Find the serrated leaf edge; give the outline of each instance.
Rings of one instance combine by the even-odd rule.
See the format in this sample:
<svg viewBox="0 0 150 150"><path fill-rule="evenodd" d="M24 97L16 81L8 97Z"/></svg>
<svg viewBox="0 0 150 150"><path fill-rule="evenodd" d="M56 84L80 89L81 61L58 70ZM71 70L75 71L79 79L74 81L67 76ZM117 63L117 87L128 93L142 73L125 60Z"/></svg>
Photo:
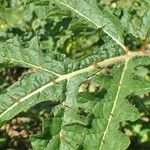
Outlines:
<svg viewBox="0 0 150 150"><path fill-rule="evenodd" d="M75 9L69 5L68 5L65 3L61 1L57 0L59 3L67 7L79 15L93 24L98 28L103 28L101 26L86 16L79 11ZM106 30L104 28L103 31L104 32L110 37L118 44L126 51L127 51L127 48L116 38L110 33Z"/></svg>

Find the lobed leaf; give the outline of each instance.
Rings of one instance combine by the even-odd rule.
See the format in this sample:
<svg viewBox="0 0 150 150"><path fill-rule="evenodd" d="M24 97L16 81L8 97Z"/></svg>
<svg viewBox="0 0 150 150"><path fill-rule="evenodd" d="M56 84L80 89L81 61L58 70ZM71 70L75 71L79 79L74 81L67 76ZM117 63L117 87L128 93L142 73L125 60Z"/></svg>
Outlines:
<svg viewBox="0 0 150 150"><path fill-rule="evenodd" d="M125 47L123 44L123 37L124 29L122 25L120 24L119 19L108 12L101 9L97 6L95 1L93 2L88 2L84 0L81 0L80 2L77 0L57 0L53 3L56 3L62 10L62 8L70 10L72 13L78 16L88 22L89 24L94 25L94 27L98 29L98 28L102 28L105 33L109 36L117 43L123 48L125 49Z"/></svg>
<svg viewBox="0 0 150 150"><path fill-rule="evenodd" d="M42 150L56 149L57 150L77 150L81 149L86 150L120 150L127 149L130 143L129 139L120 129L120 123L127 121L134 121L138 119L139 113L136 107L129 103L129 100L136 95L143 96L150 92L149 68L150 62L149 58L150 54L148 51L144 52L133 52L123 55L125 48L123 40L129 45L128 37L132 41L128 34L132 34L141 40L145 40L144 49L149 38L149 11L147 11L146 0L143 4L140 11L136 11L140 8L133 2L108 2L110 4L106 9L102 9L98 4L96 0L51 0L22 2L18 1L2 2L2 6L0 22L0 42L0 66L16 66L23 67L28 69L17 82L5 90L2 90L0 96L0 126L22 111L24 111L39 103L47 101L55 101L56 103L49 115L43 122L43 126L42 133L32 136L31 139L33 149ZM134 3L134 11L127 9L123 10L119 8L121 4L129 5ZM132 42L137 44L135 51L141 43L136 41ZM124 39L124 34L125 26L127 34ZM108 3L102 1L98 2L105 5ZM62 54L73 55L69 58ZM110 14L109 10L114 12L115 15ZM114 11L108 7L115 7ZM18 38L6 39L16 36ZM133 11L138 12L133 15ZM142 4L139 1L138 5ZM120 17L122 24L119 20ZM94 31L91 26L95 29Z"/></svg>
<svg viewBox="0 0 150 150"><path fill-rule="evenodd" d="M17 39L11 39L7 41L6 40L5 45L2 43L0 43L0 56L1 58L0 63L9 63L12 65L18 66L17 65L28 68L32 68L36 70L40 70L48 72L53 74L57 76L59 76L58 72L63 74L65 71L65 69L62 63L61 62L46 56L42 51L38 50L36 45L35 44L33 49L33 47L25 48L21 46Z"/></svg>
<svg viewBox="0 0 150 150"><path fill-rule="evenodd" d="M106 86L107 92L104 96L104 98L100 98L93 94L96 97L84 96L78 100L78 92L79 85L83 82L82 77L77 76L71 79L67 82L66 93L66 98L63 105L60 107L54 108L52 113L49 116L44 122L43 127L43 133L36 136L31 136L32 145L34 149L44 149L46 150L51 149L55 149L64 150L62 149L71 150L77 149L96 150L101 150L114 149L119 150L126 149L129 145L129 141L128 137L123 134L119 129L119 123L126 120L135 121L139 116L138 110L133 106L129 103L127 97L133 94L137 94L148 93L150 90L150 83L143 79L137 80L135 77L134 73L133 73L137 66L150 64L149 58L144 57L140 58L132 59L127 60L123 63L115 66L112 71L112 78L108 77L109 78L100 76L99 80L102 86L103 81L109 80L110 84ZM51 124L48 127L47 124Z"/></svg>

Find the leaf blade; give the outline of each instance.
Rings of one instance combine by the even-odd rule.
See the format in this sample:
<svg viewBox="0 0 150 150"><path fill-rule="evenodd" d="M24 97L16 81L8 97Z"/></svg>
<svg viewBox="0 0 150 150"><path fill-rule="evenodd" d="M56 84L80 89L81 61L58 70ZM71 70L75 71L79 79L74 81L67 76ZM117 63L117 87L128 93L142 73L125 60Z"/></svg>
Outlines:
<svg viewBox="0 0 150 150"><path fill-rule="evenodd" d="M124 30L119 21L118 18L117 18L114 16L105 11L103 12L99 9L98 8L95 4L95 7L93 2L93 6L87 2L83 0L79 2L80 1L74 0L69 1L65 0L57 0L56 3L58 3L66 7L77 14L82 17L89 22L91 22L97 28L102 28L105 33L109 36L118 44L125 50L126 50L126 48L123 43L122 38Z"/></svg>

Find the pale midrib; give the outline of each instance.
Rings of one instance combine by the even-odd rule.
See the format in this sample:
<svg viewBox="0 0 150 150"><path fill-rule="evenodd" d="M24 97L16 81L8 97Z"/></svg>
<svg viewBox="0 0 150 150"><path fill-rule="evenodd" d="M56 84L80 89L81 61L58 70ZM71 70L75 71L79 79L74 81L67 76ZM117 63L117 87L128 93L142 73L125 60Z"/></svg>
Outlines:
<svg viewBox="0 0 150 150"><path fill-rule="evenodd" d="M65 99L65 102L63 102L63 107L64 107L64 114L63 114L63 119L62 120L63 120L63 122L61 123L61 129L59 133L59 137L60 137L60 139L63 139L63 141L67 142L73 149L77 149L67 140L66 137L64 137L64 135L63 135L63 127L65 122L64 121L66 118L67 117L67 114L66 114L66 109L68 109L68 106L66 105L67 104L68 96L67 94ZM67 80L67 83L66 83L66 90L69 82L69 79ZM59 147L61 147L62 142L61 142ZM69 100L70 100L70 97L69 97ZM67 92L66 93L67 93ZM67 107L66 107L67 106ZM70 106L69 106L70 107Z"/></svg>
<svg viewBox="0 0 150 150"><path fill-rule="evenodd" d="M129 52L128 55L124 55L111 58L105 60L92 65L83 69L78 70L71 73L70 73L63 75L55 80L50 82L47 84L43 86L29 94L19 100L19 104L18 102L15 103L7 109L2 113L0 114L0 118L4 116L6 113L10 111L15 107L26 100L27 99L28 99L33 96L41 92L47 88L55 84L61 82L59 81L68 80L73 77L77 75L89 72L94 70L98 67L99 67L103 68L117 63L123 61L128 57L133 58L131 57L142 56L150 56L150 52L144 52L146 53L138 52Z"/></svg>
<svg viewBox="0 0 150 150"><path fill-rule="evenodd" d="M109 127L111 123L113 116L113 114L115 110L117 103L121 88L125 73L125 71L126 71L129 59L126 59L125 63L121 76L119 83L118 89L115 97L112 109L110 115L108 119L108 122L105 130L103 134L103 137L102 137L100 145L99 150L102 150L103 145L105 142L105 138L107 134L109 131Z"/></svg>
<svg viewBox="0 0 150 150"><path fill-rule="evenodd" d="M101 28L101 26L89 18L85 15L83 14L78 10L63 2L58 0L58 2L67 7L73 11L87 20L92 23L98 28ZM118 44L126 51L126 47L116 38L110 33L106 30L104 29L102 30L109 36Z"/></svg>
<svg viewBox="0 0 150 150"><path fill-rule="evenodd" d="M26 62L22 60L18 60L13 58L11 58L8 60L15 62L27 65L32 67L38 69L51 73L59 77L61 76L61 75L47 69L40 66L37 66L30 63Z"/></svg>

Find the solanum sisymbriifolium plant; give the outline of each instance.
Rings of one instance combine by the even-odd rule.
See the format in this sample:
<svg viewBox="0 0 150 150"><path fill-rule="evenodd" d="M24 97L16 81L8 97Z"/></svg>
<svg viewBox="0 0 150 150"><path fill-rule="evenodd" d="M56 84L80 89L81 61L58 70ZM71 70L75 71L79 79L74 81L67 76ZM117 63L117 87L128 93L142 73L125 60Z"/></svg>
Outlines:
<svg viewBox="0 0 150 150"><path fill-rule="evenodd" d="M124 150L128 148L130 144L130 139L121 129L121 124L127 121L134 122L145 112L134 105L134 100L139 97L139 101L150 93L150 54L149 45L150 37L149 33L150 29L150 2L146 0L142 1L137 0L129 1L120 0L116 2L110 2L94 0L43 0L31 1L11 0L8 2L1 2L0 19L0 66L4 68L19 67L26 68L21 77L14 83L1 91L0 96L0 124L3 125L21 112L31 109L37 104L49 102L54 103L49 110L49 112L42 121L42 131L36 135L31 135L30 138L32 149L40 150Z"/></svg>

